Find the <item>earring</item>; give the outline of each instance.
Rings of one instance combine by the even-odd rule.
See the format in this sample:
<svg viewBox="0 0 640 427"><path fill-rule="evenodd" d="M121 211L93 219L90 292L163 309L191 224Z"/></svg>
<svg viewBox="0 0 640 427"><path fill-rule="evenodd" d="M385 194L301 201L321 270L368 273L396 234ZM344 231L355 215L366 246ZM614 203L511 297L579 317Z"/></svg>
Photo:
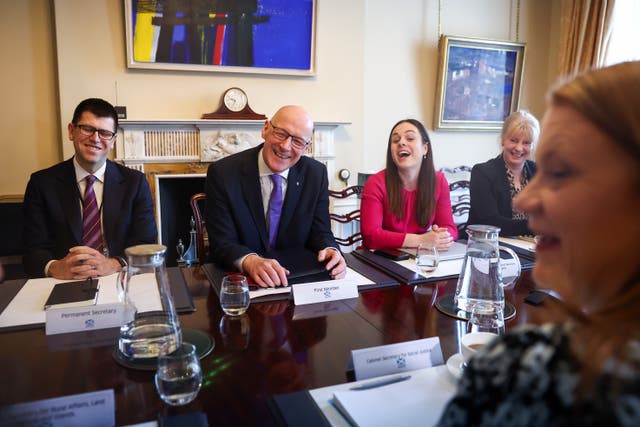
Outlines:
<svg viewBox="0 0 640 427"><path fill-rule="evenodd" d="M427 157L425 153L423 156L423 159L426 159Z"/></svg>

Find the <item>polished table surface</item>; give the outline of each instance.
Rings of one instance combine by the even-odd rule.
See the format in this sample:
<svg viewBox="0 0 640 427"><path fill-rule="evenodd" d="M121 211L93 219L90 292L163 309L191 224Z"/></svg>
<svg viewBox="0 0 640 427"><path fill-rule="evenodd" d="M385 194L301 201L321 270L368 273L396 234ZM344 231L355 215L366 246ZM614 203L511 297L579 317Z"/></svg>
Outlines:
<svg viewBox="0 0 640 427"><path fill-rule="evenodd" d="M79 343L84 332L47 337L43 328L0 333L0 404L18 403L106 389L114 389L117 426L155 420L160 417L188 412L205 412L210 426L276 425L267 404L270 395L346 383L351 350L435 336L439 336L445 360L459 350L459 340L466 323L440 313L434 305L440 297L455 292L456 279L417 286L402 285L361 292L357 301L336 301L327 306L327 315L299 320L302 311L289 300L252 304L247 313L239 318L225 316L202 270L196 267L183 270L196 306L194 313L180 315L181 326L207 332L215 338L215 350L201 361L204 377L203 386L195 401L183 407L173 409L161 401L154 387L154 372L136 371L122 367L113 360L113 352L117 334L85 336L93 346ZM516 317L507 322L507 329L522 323L541 323L550 319L547 304L533 306L522 301L534 286L529 272L524 272L517 284L506 289L506 299L516 306Z"/></svg>

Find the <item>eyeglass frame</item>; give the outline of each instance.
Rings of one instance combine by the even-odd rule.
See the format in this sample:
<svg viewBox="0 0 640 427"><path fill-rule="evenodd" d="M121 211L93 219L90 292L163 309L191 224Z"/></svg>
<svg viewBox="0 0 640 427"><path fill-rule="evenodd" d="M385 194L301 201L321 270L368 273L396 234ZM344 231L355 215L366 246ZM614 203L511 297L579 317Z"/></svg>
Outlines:
<svg viewBox="0 0 640 427"><path fill-rule="evenodd" d="M81 133L85 136L92 137L97 131L99 139L106 141L110 141L116 136L116 132L104 129L99 129L89 125L81 124L73 124L74 128L79 129ZM105 132L111 135L108 138L100 134Z"/></svg>
<svg viewBox="0 0 640 427"><path fill-rule="evenodd" d="M283 142L290 138L291 138L291 143L294 148L301 150L307 148L311 144L311 140L305 140L302 138L291 134L284 129L276 126L269 120L269 124L275 132L273 132L274 137L280 142ZM280 138L284 135L278 136L276 132L280 132L281 133L286 134L286 137Z"/></svg>

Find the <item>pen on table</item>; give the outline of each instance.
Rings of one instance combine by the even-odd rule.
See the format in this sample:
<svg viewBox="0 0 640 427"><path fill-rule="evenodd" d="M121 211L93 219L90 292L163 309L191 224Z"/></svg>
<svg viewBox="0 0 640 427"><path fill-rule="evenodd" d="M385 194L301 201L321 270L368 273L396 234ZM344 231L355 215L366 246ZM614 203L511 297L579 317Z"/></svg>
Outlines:
<svg viewBox="0 0 640 427"><path fill-rule="evenodd" d="M399 382L405 381L411 378L411 375L406 375L404 376L398 376L386 379L371 382L350 388L350 390L358 391L361 390L365 390L384 386L392 384Z"/></svg>

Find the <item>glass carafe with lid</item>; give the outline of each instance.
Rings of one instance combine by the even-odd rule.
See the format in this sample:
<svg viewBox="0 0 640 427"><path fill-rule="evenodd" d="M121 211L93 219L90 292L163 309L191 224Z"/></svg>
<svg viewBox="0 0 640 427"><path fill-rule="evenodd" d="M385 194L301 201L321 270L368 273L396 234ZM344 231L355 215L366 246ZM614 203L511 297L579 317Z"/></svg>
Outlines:
<svg viewBox="0 0 640 427"><path fill-rule="evenodd" d="M499 245L498 239L500 228L487 225L468 225L467 230L468 238L466 252L461 272L458 279L454 300L455 306L460 310L479 313L493 313L498 310L502 311L505 305L504 288L515 282L520 275L521 265L518 257L513 250ZM500 251L506 252L511 258L501 260Z"/></svg>
<svg viewBox="0 0 640 427"><path fill-rule="evenodd" d="M173 351L182 343L181 330L170 288L165 263L166 246L157 244L147 244L130 247L125 250L129 264L120 274L118 282L121 299L125 306L125 320L120 329L120 335L117 349L128 359L144 359L153 358Z"/></svg>

